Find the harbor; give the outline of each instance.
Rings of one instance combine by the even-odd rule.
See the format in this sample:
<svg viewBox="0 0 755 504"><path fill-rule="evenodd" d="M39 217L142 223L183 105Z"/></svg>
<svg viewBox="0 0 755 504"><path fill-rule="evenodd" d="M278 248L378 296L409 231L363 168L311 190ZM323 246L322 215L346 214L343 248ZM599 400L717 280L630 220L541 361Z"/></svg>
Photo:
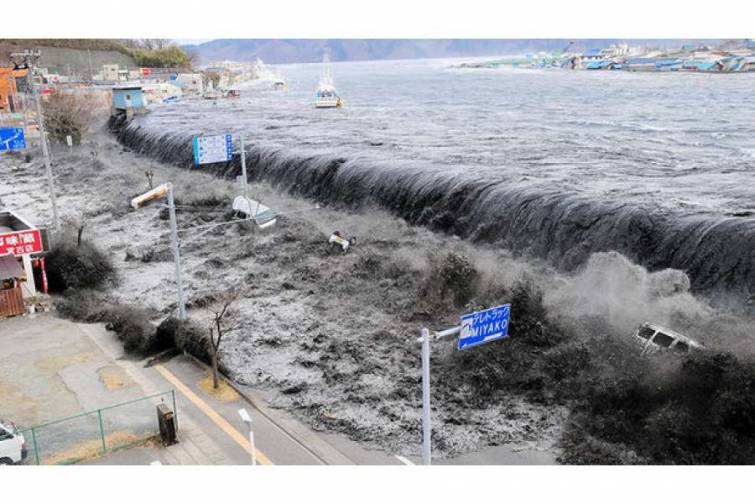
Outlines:
<svg viewBox="0 0 755 504"><path fill-rule="evenodd" d="M620 70L634 72L690 72L713 73L738 73L755 72L755 41L749 39L741 41L731 41L715 47L704 45L686 44L678 48L652 48L632 46L626 43L613 45L603 48L586 48L582 50L575 50L572 44L567 45L564 49L548 53L544 52L532 53L521 56L460 64L458 68L514 68L535 69L558 68L574 70Z"/></svg>

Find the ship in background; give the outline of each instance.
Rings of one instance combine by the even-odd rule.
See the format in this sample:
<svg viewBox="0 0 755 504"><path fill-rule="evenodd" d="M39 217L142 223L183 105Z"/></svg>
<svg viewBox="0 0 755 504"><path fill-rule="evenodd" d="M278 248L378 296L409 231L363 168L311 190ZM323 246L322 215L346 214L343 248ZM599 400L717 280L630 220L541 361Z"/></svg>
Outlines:
<svg viewBox="0 0 755 504"><path fill-rule="evenodd" d="M330 59L328 53L326 52L323 57L324 73L321 79L317 90L315 94L315 108L335 108L343 106L343 101L338 94L333 82L330 66Z"/></svg>

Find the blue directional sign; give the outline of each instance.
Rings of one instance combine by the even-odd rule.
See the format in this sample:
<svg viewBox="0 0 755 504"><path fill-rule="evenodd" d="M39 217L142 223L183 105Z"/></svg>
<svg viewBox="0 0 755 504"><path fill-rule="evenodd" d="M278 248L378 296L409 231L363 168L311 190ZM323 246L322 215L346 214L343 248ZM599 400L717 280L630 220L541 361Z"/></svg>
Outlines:
<svg viewBox="0 0 755 504"><path fill-rule="evenodd" d="M23 128L0 128L0 151L8 151L25 149L26 147L24 132Z"/></svg>
<svg viewBox="0 0 755 504"><path fill-rule="evenodd" d="M200 137L194 137L193 142L194 161L196 165L211 163L227 162L231 160L233 152L232 143L232 134L221 135Z"/></svg>
<svg viewBox="0 0 755 504"><path fill-rule="evenodd" d="M457 347L460 351L465 348L505 338L508 336L508 331L510 311L510 304L504 305L461 316L461 329Z"/></svg>

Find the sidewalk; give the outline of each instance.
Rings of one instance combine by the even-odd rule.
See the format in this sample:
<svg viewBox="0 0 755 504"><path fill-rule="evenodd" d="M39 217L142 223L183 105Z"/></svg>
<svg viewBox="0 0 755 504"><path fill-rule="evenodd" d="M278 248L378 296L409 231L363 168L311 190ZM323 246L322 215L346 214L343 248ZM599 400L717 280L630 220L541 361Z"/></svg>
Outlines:
<svg viewBox="0 0 755 504"><path fill-rule="evenodd" d="M208 371L189 357L177 356L167 362L150 367L144 367L145 363L122 359L123 350L117 339L100 325L78 324L80 328L148 394L153 391L172 389L176 390L178 433L179 443L169 447L155 446L139 447L111 453L91 462L95 464L148 464L155 461L168 465L251 464L251 453L247 429L238 414L239 408L245 408L253 419L258 463L293 465L352 464L351 460L326 442L316 433L283 411L269 409L260 397L255 397L253 406L245 397L230 389L232 393L219 398L203 390L198 384L208 378Z"/></svg>

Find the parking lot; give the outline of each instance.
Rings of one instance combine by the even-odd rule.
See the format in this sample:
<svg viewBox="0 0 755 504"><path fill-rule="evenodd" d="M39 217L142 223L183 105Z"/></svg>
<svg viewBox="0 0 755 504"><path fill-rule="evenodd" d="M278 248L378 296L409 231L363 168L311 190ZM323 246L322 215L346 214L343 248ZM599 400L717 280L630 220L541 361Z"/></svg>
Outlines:
<svg viewBox="0 0 755 504"><path fill-rule="evenodd" d="M38 454L42 463L51 463L95 455L100 449L104 440L109 445L134 443L156 431L154 401L138 401L129 405L83 416L76 416L83 413L130 401L144 396L145 392L118 364L107 356L88 332L105 332L99 325L83 325L60 319L51 314L40 314L35 316L17 317L0 321L0 417L14 421L22 430L70 417L74 418L35 429L34 438L38 447ZM33 455L32 439L27 439ZM29 430L24 437L31 438Z"/></svg>

